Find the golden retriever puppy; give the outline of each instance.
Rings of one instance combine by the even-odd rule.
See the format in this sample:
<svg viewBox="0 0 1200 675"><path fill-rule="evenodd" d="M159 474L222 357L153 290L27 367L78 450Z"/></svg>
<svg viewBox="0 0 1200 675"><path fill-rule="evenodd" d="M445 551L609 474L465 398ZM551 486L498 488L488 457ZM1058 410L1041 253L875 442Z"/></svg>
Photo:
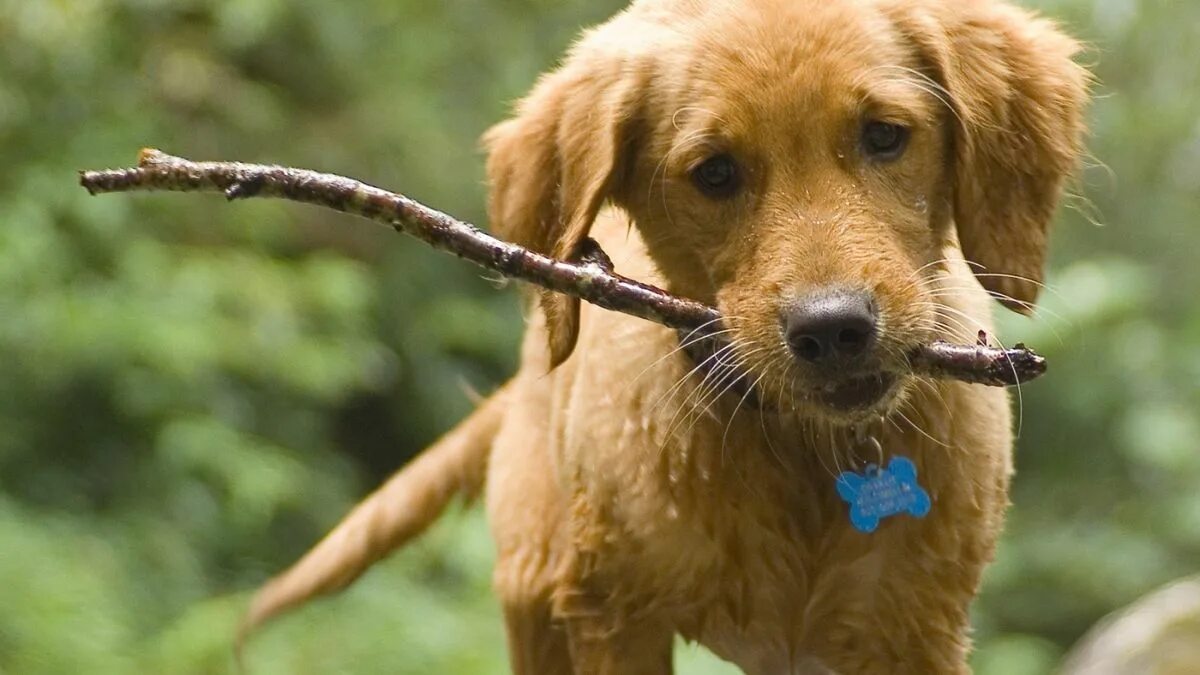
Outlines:
<svg viewBox="0 0 1200 675"><path fill-rule="evenodd" d="M495 587L503 607L515 673L669 674L675 635L699 642L749 673L965 673L970 644L968 610L1002 527L1011 467L1010 401L1004 390L915 377L904 354L935 338L967 343L990 327L991 298L1019 311L1031 307L1040 286L1048 225L1080 151L1089 76L1071 60L1078 46L1043 18L994 0L640 0L607 23L586 33L557 70L543 77L510 119L488 131L491 225L500 236L563 258L575 257L587 236L597 239L621 272L720 308L728 346L697 364L672 330L546 293L531 315L519 373L472 416L370 498L304 560L260 592L247 627L313 595L340 587L430 522L454 494L485 489L497 550Z"/></svg>

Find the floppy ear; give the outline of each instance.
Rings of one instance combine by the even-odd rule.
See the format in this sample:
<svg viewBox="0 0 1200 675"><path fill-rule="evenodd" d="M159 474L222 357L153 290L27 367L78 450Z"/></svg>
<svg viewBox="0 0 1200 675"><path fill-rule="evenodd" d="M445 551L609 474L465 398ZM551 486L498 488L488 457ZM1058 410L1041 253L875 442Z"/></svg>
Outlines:
<svg viewBox="0 0 1200 675"><path fill-rule="evenodd" d="M1003 3L960 0L953 2L920 3L910 0L895 4L898 25L918 45L933 75L948 92L957 127L954 136L954 216L964 257L975 265L979 282L1010 309L1028 314L1041 286L1049 227L1061 196L1064 181L1077 169L1085 127L1083 118L1088 99L1089 74L1072 60L1080 46L1048 21Z"/></svg>
<svg viewBox="0 0 1200 675"><path fill-rule="evenodd" d="M487 173L490 185L489 213L492 230L499 236L536 251L562 259L573 259L606 199L621 204L647 72L624 57L607 56L597 49L576 50L563 68L542 78L530 95L521 102L514 117L491 128L483 138L488 152ZM543 290L540 299L546 317L552 368L570 356L578 337L579 299Z"/></svg>

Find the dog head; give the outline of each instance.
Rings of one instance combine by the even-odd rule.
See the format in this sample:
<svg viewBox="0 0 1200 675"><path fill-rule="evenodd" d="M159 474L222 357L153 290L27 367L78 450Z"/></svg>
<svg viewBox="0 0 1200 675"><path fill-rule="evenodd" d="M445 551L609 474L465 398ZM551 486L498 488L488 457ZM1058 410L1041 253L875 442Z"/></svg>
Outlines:
<svg viewBox="0 0 1200 675"><path fill-rule="evenodd" d="M510 119L488 132L491 222L499 235L553 256L571 258L606 200L630 213L671 291L715 304L726 318L738 362L769 391L786 392L803 408L842 420L884 410L908 383L905 353L965 318L946 314L933 279L949 247L958 246L984 288L1013 310L1024 311L1035 301L1042 276L1048 226L1081 149L1088 74L1071 60L1079 47L1045 20L994 0L836 2L792 0L643 0L578 42L561 68L543 78ZM555 365L571 354L578 327L578 301L547 292L543 298Z"/></svg>

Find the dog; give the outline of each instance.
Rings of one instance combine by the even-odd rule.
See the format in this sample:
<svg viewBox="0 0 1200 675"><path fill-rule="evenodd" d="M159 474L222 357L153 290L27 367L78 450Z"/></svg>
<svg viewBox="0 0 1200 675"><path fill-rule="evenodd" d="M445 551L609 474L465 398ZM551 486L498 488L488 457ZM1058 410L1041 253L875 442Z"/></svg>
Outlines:
<svg viewBox="0 0 1200 675"><path fill-rule="evenodd" d="M1004 390L916 376L904 355L934 338L973 343L979 330L992 334L991 302L1028 313L1041 286L1049 225L1082 151L1090 75L1073 60L1080 46L1047 20L999 0L636 0L625 11L581 37L559 68L542 77L511 118L487 132L490 225L498 235L542 253L572 260L591 236L610 254L620 272L719 308L726 346L697 364L675 331L545 291L532 305L518 373L462 423L374 493L298 564L260 590L243 625L247 631L291 606L343 586L431 523L453 497L483 491L497 553L494 581L506 624L512 669L516 674L670 674L675 636L700 643L750 674L967 673L970 647L968 610L1001 531L1013 467L1010 398ZM752 385L741 392L735 371Z"/></svg>

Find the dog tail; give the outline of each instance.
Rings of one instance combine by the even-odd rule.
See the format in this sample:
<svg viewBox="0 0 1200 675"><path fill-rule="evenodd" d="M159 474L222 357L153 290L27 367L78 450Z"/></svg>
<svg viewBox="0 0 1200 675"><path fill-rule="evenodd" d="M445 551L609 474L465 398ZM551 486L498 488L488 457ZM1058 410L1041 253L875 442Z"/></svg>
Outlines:
<svg viewBox="0 0 1200 675"><path fill-rule="evenodd" d="M424 531L443 511L454 496L461 494L470 502L483 488L492 442L500 426L510 386L506 385L488 398L466 419L414 459L356 507L321 541L294 565L258 590L238 629L235 649L239 656L245 640L266 622L316 597L341 590L354 581L373 564Z"/></svg>

